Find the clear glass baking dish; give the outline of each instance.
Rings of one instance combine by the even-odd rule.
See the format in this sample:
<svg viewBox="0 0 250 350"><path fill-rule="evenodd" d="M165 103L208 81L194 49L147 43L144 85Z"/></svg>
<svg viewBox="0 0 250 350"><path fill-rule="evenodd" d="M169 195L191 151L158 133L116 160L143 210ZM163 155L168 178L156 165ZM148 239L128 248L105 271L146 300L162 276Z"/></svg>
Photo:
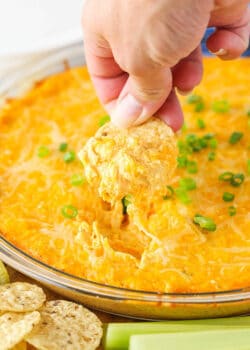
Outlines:
<svg viewBox="0 0 250 350"><path fill-rule="evenodd" d="M87 306L113 314L136 318L149 319L188 319L218 317L231 316L250 312L250 288L213 293L189 294L161 294L157 293L131 290L105 285L82 279L58 270L39 261L33 258L17 248L3 238L0 232L0 258L7 264L22 273L39 281L51 289L59 293L68 298L81 302ZM72 66L80 65L84 64L84 54L82 44L73 45L37 59L31 65L23 66L22 69L2 78L0 82L0 98L3 100L10 97L14 97L22 93L31 86L34 82L47 76L63 70L66 64Z"/></svg>

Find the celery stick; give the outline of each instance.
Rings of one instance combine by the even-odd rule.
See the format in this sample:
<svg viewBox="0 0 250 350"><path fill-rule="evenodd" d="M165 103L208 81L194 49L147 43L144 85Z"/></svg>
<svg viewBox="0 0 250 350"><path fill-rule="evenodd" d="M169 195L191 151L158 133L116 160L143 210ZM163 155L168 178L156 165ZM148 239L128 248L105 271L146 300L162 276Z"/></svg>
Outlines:
<svg viewBox="0 0 250 350"><path fill-rule="evenodd" d="M215 331L207 331L195 333L180 333L158 334L135 335L130 338L129 350L200 350L250 350L250 329L230 329L229 330Z"/></svg>
<svg viewBox="0 0 250 350"><path fill-rule="evenodd" d="M236 327L250 327L250 317L236 317L232 318L223 318L213 319L193 320L175 321L155 322L145 322L123 323L111 323L107 325L105 333L104 342L104 346L105 350L127 350L129 343L129 339L131 335L142 334L164 333L179 332L186 332L203 331L212 329L222 329Z"/></svg>

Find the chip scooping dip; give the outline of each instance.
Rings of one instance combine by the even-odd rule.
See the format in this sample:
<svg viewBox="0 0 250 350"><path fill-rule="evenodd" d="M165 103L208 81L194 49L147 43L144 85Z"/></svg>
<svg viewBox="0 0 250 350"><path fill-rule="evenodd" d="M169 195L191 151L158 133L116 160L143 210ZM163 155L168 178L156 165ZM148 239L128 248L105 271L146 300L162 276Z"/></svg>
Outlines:
<svg viewBox="0 0 250 350"><path fill-rule="evenodd" d="M176 167L177 148L176 141L173 131L162 121L157 118L152 118L142 125L132 127L128 129L120 129L111 123L107 123L96 132L95 136L90 138L83 149L79 152L79 157L83 165L86 178L90 185L98 190L100 197L105 201L113 203L118 200L129 194L136 198L140 197L150 196L154 193L164 191L167 183L171 178Z"/></svg>

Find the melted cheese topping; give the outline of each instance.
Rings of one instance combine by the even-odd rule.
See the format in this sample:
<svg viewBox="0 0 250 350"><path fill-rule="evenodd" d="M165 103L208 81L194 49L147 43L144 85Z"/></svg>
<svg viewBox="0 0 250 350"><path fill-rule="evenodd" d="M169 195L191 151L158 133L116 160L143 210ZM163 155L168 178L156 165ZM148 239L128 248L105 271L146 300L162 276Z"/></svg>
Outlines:
<svg viewBox="0 0 250 350"><path fill-rule="evenodd" d="M194 112L194 104L186 104L186 98L182 99L188 129L177 136L183 140L191 132L200 135L213 132L218 142L215 161L208 161L209 147L189 155L190 159L198 162L198 172L190 175L185 168L177 168L171 186L176 187L182 177L192 177L196 181L197 189L187 192L192 202L184 205L176 195L166 201L161 197L153 198L150 205L137 211L132 206L128 208L129 216L124 216L120 201L113 207L102 201L93 191L86 182L80 186L73 186L70 181L73 174L82 174L82 165L77 159L65 164L64 155L58 148L61 142L68 142L68 150L78 152L99 127L99 120L105 113L96 98L85 68L76 68L48 78L37 85L22 98L7 102L0 114L0 231L3 236L30 255L61 270L98 282L134 289L168 292L193 292L226 290L250 286L250 180L247 171L247 161L250 157L249 151L250 139L248 111L250 109L249 94L250 89L249 58L231 62L221 62L216 59L205 59L205 78L195 92L203 97L206 108L200 112ZM214 233L202 230L191 221L196 213L212 218L218 227ZM218 176L225 171L245 174L245 180L241 186L233 187L227 182L218 181ZM229 113L216 113L211 109L212 101L227 99L230 105ZM78 215L73 219L65 218L61 213L63 205L72 205L78 209ZM245 134L237 144L231 145L227 140L233 131L240 131ZM221 197L225 191L236 194L233 202L224 202ZM38 155L40 146L46 146L50 153L41 159ZM238 210L235 216L228 216L228 208L232 204ZM198 129L197 122L201 118L205 121L206 129Z"/></svg>

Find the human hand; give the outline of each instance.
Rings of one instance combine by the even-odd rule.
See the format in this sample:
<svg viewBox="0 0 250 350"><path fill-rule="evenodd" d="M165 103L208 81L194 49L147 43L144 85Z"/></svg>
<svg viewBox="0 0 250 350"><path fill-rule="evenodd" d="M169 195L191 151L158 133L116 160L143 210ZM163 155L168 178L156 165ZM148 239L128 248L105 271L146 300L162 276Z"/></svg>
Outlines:
<svg viewBox="0 0 250 350"><path fill-rule="evenodd" d="M211 35L207 42L208 49L222 59L232 59L238 57L248 46L250 31L248 1L242 0L159 0L155 1L145 0L87 0L83 14L83 24L85 51L88 68L98 96L116 125L123 127L141 124L154 114L158 116L176 131L181 127L183 120L182 111L175 92L175 87L183 94L190 92L200 81L202 77L202 60L200 48L200 42L208 26L214 26L218 29Z"/></svg>

